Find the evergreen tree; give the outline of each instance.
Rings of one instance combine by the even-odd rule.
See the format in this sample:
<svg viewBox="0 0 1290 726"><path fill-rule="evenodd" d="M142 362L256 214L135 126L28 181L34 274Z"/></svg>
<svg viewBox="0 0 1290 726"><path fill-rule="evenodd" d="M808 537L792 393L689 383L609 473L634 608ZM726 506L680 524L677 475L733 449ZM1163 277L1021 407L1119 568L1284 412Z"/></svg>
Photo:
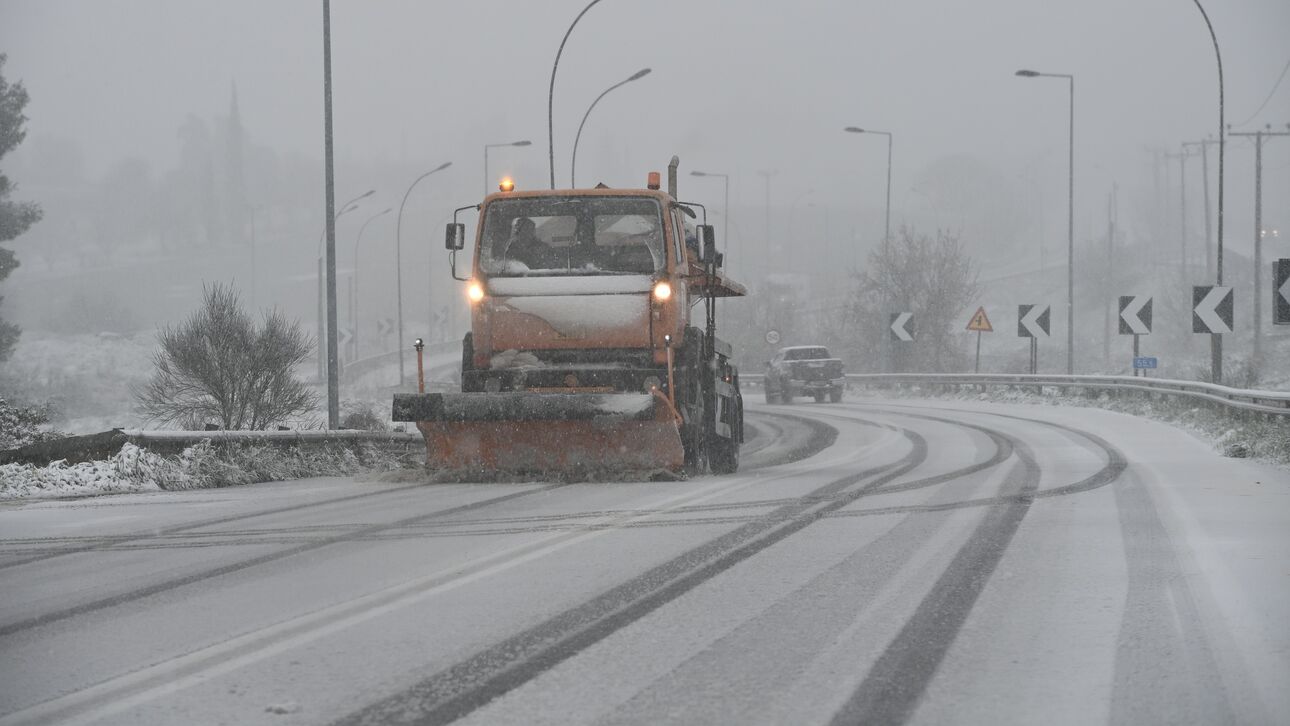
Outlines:
<svg viewBox="0 0 1290 726"><path fill-rule="evenodd" d="M2 73L6 55L0 52L0 160L23 141L26 135L24 124L27 119L23 111L29 99L28 94L21 82L9 84ZM14 201L9 198L16 187L0 170L0 242L7 242L18 237L41 218L41 208L34 203ZM17 326L0 318L0 361L8 360L21 332ZM0 281L4 280L19 264L12 250L0 247Z"/></svg>

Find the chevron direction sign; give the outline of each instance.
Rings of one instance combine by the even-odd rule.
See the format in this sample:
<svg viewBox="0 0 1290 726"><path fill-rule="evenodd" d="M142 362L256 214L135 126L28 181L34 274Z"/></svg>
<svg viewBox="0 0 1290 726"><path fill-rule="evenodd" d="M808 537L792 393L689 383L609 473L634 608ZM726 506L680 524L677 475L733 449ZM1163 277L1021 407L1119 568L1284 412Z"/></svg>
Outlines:
<svg viewBox="0 0 1290 726"><path fill-rule="evenodd" d="M1273 323L1280 325L1290 325L1290 257L1277 260L1274 269L1274 289Z"/></svg>
<svg viewBox="0 0 1290 726"><path fill-rule="evenodd" d="M1151 333L1152 321L1152 298L1148 296L1119 296L1119 335L1143 335Z"/></svg>
<svg viewBox="0 0 1290 726"><path fill-rule="evenodd" d="M1221 334L1233 332L1233 287L1193 286L1193 333Z"/></svg>
<svg viewBox="0 0 1290 726"><path fill-rule="evenodd" d="M892 341L911 342L914 340L914 330L912 322L912 312L891 313L891 321L889 327L889 333Z"/></svg>
<svg viewBox="0 0 1290 726"><path fill-rule="evenodd" d="M1035 338L1042 337L1050 337L1050 305L1031 305L1023 304L1019 306L1018 319L1018 336Z"/></svg>

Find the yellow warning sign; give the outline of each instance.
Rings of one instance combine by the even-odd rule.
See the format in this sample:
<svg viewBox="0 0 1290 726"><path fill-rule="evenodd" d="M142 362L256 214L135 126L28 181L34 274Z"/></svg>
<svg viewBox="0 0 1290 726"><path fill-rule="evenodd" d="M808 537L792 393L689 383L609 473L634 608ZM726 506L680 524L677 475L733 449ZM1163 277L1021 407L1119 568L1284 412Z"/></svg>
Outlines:
<svg viewBox="0 0 1290 726"><path fill-rule="evenodd" d="M979 307L969 322L966 329L970 331L985 332L993 332L992 326L983 307Z"/></svg>

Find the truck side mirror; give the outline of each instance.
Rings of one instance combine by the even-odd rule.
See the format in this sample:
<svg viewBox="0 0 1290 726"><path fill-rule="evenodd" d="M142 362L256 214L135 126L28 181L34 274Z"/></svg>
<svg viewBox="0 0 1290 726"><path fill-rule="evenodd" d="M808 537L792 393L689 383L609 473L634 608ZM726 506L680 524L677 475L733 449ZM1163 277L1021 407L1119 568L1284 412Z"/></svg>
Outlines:
<svg viewBox="0 0 1290 726"><path fill-rule="evenodd" d="M703 261L715 263L717 260L717 256L715 244L715 231L712 225L697 225L698 232L700 237Z"/></svg>
<svg viewBox="0 0 1290 726"><path fill-rule="evenodd" d="M459 251L463 249L465 244L465 225L462 223L448 223L446 227L445 244L445 248L450 251Z"/></svg>

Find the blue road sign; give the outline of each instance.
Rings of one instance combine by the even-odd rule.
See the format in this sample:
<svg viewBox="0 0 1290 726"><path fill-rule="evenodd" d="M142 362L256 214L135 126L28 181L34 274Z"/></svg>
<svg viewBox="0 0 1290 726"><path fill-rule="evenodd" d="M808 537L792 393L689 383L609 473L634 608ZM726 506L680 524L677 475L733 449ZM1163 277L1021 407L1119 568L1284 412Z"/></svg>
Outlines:
<svg viewBox="0 0 1290 726"><path fill-rule="evenodd" d="M1157 357L1135 357L1133 361L1133 367L1136 369L1156 369L1158 366L1158 361Z"/></svg>

